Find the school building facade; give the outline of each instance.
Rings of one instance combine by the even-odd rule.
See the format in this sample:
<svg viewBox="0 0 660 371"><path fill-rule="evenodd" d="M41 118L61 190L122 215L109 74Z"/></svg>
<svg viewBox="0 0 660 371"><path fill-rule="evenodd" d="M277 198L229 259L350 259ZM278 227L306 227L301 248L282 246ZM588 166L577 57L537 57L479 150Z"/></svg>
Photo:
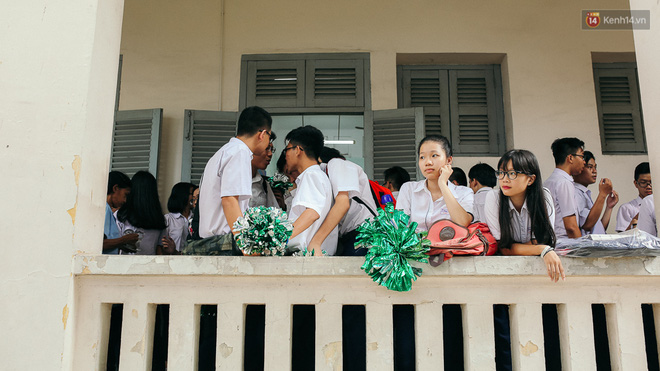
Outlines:
<svg viewBox="0 0 660 371"><path fill-rule="evenodd" d="M442 364L442 304L462 305L466 369L494 369L492 304L510 304L514 369L543 369L545 364L540 305L557 303L563 368L576 370L595 369L591 304L606 304L611 363L614 369L634 370L647 368L640 304L660 304L660 264L655 258L597 259L564 259L568 280L558 285L548 282L541 260L530 257L479 257L456 260L437 268L426 267L410 293L394 293L374 284L360 269L360 258L240 258L125 256L100 256L107 173L111 167L129 172L146 167L157 176L162 201L179 180L197 180L205 158L231 136L237 112L249 105L262 105L275 115L274 129L281 139L294 126L309 124L319 127L334 145L378 180L387 166L403 165L416 177L415 145L427 132L449 136L456 150L454 164L466 170L480 161L493 165L506 149L523 148L536 153L546 178L554 167L549 144L563 136L580 137L597 157L599 176L611 178L623 204L636 196L632 181L634 166L650 160L653 175L660 172L660 150L655 145L660 134L660 75L655 62L660 59L660 5L646 0L584 2L454 1L260 1L204 0L193 2L71 0L64 3L47 0L2 5L0 44L0 146L6 183L1 198L5 206L2 281L3 338L0 349L5 369L104 369L111 304L124 303L120 368L130 370L150 368L155 304L170 304L169 368L194 370L198 358L199 314L201 304L218 304L217 364L219 369L240 370L244 356L242 319L246 304L266 305L265 369L280 369L291 362L291 306L312 303L316 311L316 369L341 368L341 306L365 305L368 370L392 369L392 304L415 305L417 365L421 371ZM650 10L650 29L610 31L584 28L584 12L613 9ZM654 321L660 327L660 306Z"/></svg>

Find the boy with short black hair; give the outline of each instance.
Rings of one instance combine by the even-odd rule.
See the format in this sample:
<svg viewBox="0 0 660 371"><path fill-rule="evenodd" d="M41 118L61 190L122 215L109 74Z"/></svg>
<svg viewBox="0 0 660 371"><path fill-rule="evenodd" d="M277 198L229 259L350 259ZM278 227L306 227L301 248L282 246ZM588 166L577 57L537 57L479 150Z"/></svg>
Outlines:
<svg viewBox="0 0 660 371"><path fill-rule="evenodd" d="M636 166L634 173L634 179L633 183L638 192L638 197L620 206L620 207L617 213L617 220L616 231L621 232L636 227L640 208L644 199L653 193L652 188L650 169L649 162L642 162Z"/></svg>
<svg viewBox="0 0 660 371"><path fill-rule="evenodd" d="M398 197L399 191L402 185L407 182L411 180L409 173L405 169L400 166L394 166L389 168L384 171L384 184L383 186L391 191L395 200Z"/></svg>
<svg viewBox="0 0 660 371"><path fill-rule="evenodd" d="M594 155L589 151L584 151L584 158L586 165L581 173L573 176L576 193L577 214L578 222L583 236L589 234L605 234L611 217L612 210L618 201L618 194L613 190L611 180L603 177L598 185L599 192L595 202L591 199L591 192L587 187L597 181L597 165ZM599 218L605 208L601 221Z"/></svg>
<svg viewBox="0 0 660 371"><path fill-rule="evenodd" d="M562 138L554 141L551 146L552 151L556 166L553 172L548 179L544 181L544 185L550 192L554 201L555 207L555 219L554 228L557 239L557 243L564 242L570 238L577 238L581 236L581 232L578 223L577 216L577 206L575 196L575 188L572 176L581 173L585 165L584 156L584 142L577 138Z"/></svg>
<svg viewBox="0 0 660 371"><path fill-rule="evenodd" d="M233 224L247 209L252 193L252 185L251 162L254 153L263 153L270 144L272 135L271 131L272 119L269 113L260 107L252 106L244 109L240 114L237 125L237 135L215 153L206 164L200 185L200 195L199 206L200 218L199 233L202 238L214 237L213 244L219 248L223 254L229 254L232 249L233 238L232 231ZM206 243L202 240L189 245L194 254L205 254L200 247Z"/></svg>
<svg viewBox="0 0 660 371"><path fill-rule="evenodd" d="M497 180L494 168L485 163L480 163L473 166L468 172L469 186L474 193L474 221L484 221L484 209L486 196L493 188L497 184Z"/></svg>
<svg viewBox="0 0 660 371"><path fill-rule="evenodd" d="M285 140L287 144L283 151L286 159L286 165L290 172L295 172L299 173L295 181L297 190L293 198L289 215L289 220L293 222L293 232L289 242L290 246L309 247L313 237L317 232L328 214L333 204L332 187L327 175L320 168L318 162L324 143L324 137L321 131L312 126L301 126L288 133ZM330 255L334 255L337 248L338 230L335 226L321 244L320 249L324 250ZM315 255L322 255L318 247L313 250Z"/></svg>
<svg viewBox="0 0 660 371"><path fill-rule="evenodd" d="M456 186L460 186L467 187L468 185L467 177L463 169L459 167L452 167L452 173L448 180Z"/></svg>
<svg viewBox="0 0 660 371"><path fill-rule="evenodd" d="M126 245L134 245L138 240L138 233L133 233L127 234L122 236L117 225L116 219L113 212L124 205L131 190L131 180L124 173L117 171L111 171L109 174L108 182L104 228L103 254L119 254L120 249L131 249Z"/></svg>
<svg viewBox="0 0 660 371"><path fill-rule="evenodd" d="M249 207L255 207L259 206L281 208L274 192L265 176L265 170L272 160L274 149L272 141L271 143L262 154L255 154L251 162L252 168L252 196L249 202ZM273 133L273 140L276 139L275 133Z"/></svg>

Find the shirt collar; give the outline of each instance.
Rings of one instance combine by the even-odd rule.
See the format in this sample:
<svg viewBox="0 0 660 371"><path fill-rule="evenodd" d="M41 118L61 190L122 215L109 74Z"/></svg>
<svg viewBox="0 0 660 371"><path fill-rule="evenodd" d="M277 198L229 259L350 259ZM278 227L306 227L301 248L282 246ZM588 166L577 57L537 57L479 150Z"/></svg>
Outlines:
<svg viewBox="0 0 660 371"><path fill-rule="evenodd" d="M517 210L515 208L515 207L510 199L508 199L510 212L516 212L517 214ZM521 214L523 210L528 210L526 201L526 197L525 200L521 209Z"/></svg>
<svg viewBox="0 0 660 371"><path fill-rule="evenodd" d="M422 180L424 181L419 181L414 190L414 192L419 192L426 191L430 193L427 186L426 187L427 180ZM457 186L450 182L447 183L447 184L449 188L452 193L455 193Z"/></svg>
<svg viewBox="0 0 660 371"><path fill-rule="evenodd" d="M304 170L298 177L297 177L295 182L297 186L299 186L306 173L310 171L314 171L313 168L315 168L319 170L320 172L320 167L317 163L317 165L313 165Z"/></svg>
<svg viewBox="0 0 660 371"><path fill-rule="evenodd" d="M587 193L588 190L587 187L579 183L575 182L574 185L576 189L584 193Z"/></svg>
<svg viewBox="0 0 660 371"><path fill-rule="evenodd" d="M555 168L553 172L553 173L557 173L560 176L566 179L571 181L573 183L574 181L571 175L569 174L565 171L559 168Z"/></svg>
<svg viewBox="0 0 660 371"><path fill-rule="evenodd" d="M260 181L262 181L262 177L260 173L258 171L257 173L252 179L252 183L262 182Z"/></svg>
<svg viewBox="0 0 660 371"><path fill-rule="evenodd" d="M232 143L236 143L240 146L242 146L249 151L251 156L253 155L253 153L247 144L241 140L235 137L232 137L229 142Z"/></svg>
<svg viewBox="0 0 660 371"><path fill-rule="evenodd" d="M492 190L492 187L483 187L478 190L477 191L475 194L481 193L488 192Z"/></svg>

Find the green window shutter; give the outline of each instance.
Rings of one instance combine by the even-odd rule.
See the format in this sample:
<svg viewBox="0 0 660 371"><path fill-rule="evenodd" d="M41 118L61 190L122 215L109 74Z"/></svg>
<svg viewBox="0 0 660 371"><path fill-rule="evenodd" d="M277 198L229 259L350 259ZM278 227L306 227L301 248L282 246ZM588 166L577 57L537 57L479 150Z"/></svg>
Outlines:
<svg viewBox="0 0 660 371"><path fill-rule="evenodd" d="M596 92L600 133L603 153L646 153L645 137L643 129L640 100L635 65L628 63L616 63L614 64L594 64L594 76Z"/></svg>
<svg viewBox="0 0 660 371"><path fill-rule="evenodd" d="M186 110L184 122L182 173L181 180L198 184L202 175L207 162L220 148L236 135L236 125L238 117L237 112L208 111L198 110Z"/></svg>
<svg viewBox="0 0 660 371"><path fill-rule="evenodd" d="M113 135L110 169L123 172L131 178L137 171L147 170L157 178L160 137L162 117L162 109L157 109L116 111Z"/></svg>
<svg viewBox="0 0 660 371"><path fill-rule="evenodd" d="M449 71L449 85L451 120L451 133L452 147L457 154L469 153L474 154L493 154L498 153L498 139L496 101L493 73L492 69L481 69L477 70L455 70Z"/></svg>
<svg viewBox="0 0 660 371"><path fill-rule="evenodd" d="M414 180L415 175L421 180L421 175L417 165L417 145L424 136L424 108L419 107L415 108L406 108L390 110L365 111L365 148L367 148L365 159L365 169L371 179L382 182L384 170L393 166L400 166L407 170ZM368 149L372 149L371 153Z"/></svg>
<svg viewBox="0 0 660 371"><path fill-rule="evenodd" d="M360 59L346 60L336 59L332 60L316 59L310 59L306 61L305 90L306 100L305 107L364 107L364 60Z"/></svg>
<svg viewBox="0 0 660 371"><path fill-rule="evenodd" d="M449 113L449 105L448 78L447 71L436 69L424 70L416 69L412 70L406 69L402 71L402 81L400 94L403 99L403 107L424 107L426 135L443 135L447 137L451 137Z"/></svg>
<svg viewBox="0 0 660 371"><path fill-rule="evenodd" d="M305 64L304 60L283 60L279 61L249 61L247 75L247 106L251 106L255 105L267 108L288 107L304 107L304 82Z"/></svg>

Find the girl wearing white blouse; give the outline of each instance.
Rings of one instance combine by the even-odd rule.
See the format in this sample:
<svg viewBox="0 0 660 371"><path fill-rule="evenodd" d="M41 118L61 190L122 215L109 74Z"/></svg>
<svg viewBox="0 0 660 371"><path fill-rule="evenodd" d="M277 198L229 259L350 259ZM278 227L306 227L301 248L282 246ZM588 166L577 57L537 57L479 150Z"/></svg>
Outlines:
<svg viewBox="0 0 660 371"><path fill-rule="evenodd" d="M556 240L553 229L554 213L554 203L549 191L543 187L541 177L539 164L534 154L526 150L510 150L502 156L498 163L498 168L496 172L500 188L492 191L487 195L484 208L485 220L492 234L498 241L498 246L503 255L540 255L546 264L548 276L556 283L560 278L565 279L563 267L559 258L554 251Z"/></svg>
<svg viewBox="0 0 660 371"><path fill-rule="evenodd" d="M474 198L472 190L466 187L458 187L448 181L452 171L452 150L449 141L444 136L430 135L420 141L418 149L418 165L425 179L420 181L403 183L397 199L396 209L402 210L411 217L411 221L418 223L417 232L426 231L437 221L441 219L450 219L459 225L466 226L472 222L473 218L472 214Z"/></svg>

